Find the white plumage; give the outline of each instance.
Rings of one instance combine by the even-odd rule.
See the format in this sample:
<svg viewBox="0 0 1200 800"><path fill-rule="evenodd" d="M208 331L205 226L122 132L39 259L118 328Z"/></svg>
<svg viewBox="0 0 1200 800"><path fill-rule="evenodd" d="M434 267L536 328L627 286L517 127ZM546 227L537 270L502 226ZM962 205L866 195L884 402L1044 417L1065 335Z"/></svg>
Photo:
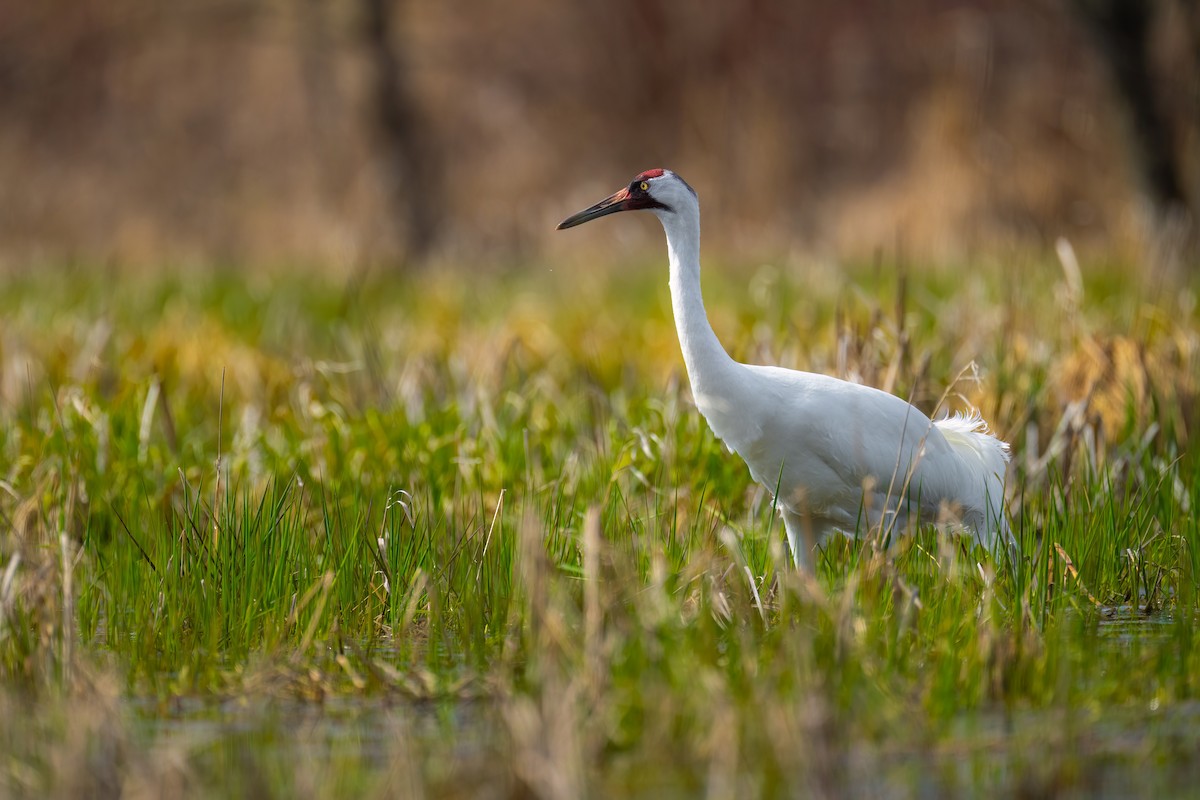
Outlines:
<svg viewBox="0 0 1200 800"><path fill-rule="evenodd" d="M651 170L638 175L629 186L558 225L561 230L621 210L651 209L663 224L668 244L672 304L680 344L697 406L716 435L745 460L754 478L774 494L784 518L789 544L797 566L806 564L813 548L830 533L880 530L888 534L906 532L913 519L971 533L990 550L998 539L1013 543L1002 509L1008 445L989 434L981 417L958 415L934 421L903 399L873 388L822 375L775 367L740 364L728 356L709 324L702 300L699 270L699 201L689 185L669 170Z"/></svg>

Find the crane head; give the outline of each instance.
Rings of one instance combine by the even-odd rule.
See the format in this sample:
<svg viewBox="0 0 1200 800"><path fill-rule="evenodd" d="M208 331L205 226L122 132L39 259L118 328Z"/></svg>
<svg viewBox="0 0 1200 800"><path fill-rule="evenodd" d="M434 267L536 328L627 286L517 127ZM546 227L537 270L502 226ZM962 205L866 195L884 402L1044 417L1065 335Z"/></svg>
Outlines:
<svg viewBox="0 0 1200 800"><path fill-rule="evenodd" d="M602 201L567 218L557 225L558 230L570 228L612 213L631 210L653 210L657 212L674 212L672 198L683 188L695 200L695 192L678 176L669 170L651 169L639 174L626 186Z"/></svg>

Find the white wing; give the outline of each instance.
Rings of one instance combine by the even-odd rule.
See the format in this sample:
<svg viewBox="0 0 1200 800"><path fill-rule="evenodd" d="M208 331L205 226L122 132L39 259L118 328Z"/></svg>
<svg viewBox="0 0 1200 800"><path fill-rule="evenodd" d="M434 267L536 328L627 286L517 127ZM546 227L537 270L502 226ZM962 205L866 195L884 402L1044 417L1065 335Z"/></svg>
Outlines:
<svg viewBox="0 0 1200 800"><path fill-rule="evenodd" d="M741 387L723 387L718 397L697 395L697 404L715 432L746 461L755 479L776 493L782 507L808 520L820 536L837 529L848 533L895 518L901 530L913 512L926 521L957 519L989 544L1002 499L1006 446L983 431L978 417L954 417L934 422L905 400L879 390L822 375L766 366L747 366Z"/></svg>

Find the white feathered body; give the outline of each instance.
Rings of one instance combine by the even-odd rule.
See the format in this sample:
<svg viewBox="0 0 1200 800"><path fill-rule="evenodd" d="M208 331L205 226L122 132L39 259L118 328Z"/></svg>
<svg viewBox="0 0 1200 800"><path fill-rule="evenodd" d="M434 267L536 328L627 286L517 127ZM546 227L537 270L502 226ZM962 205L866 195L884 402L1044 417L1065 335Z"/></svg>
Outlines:
<svg viewBox="0 0 1200 800"><path fill-rule="evenodd" d="M955 416L934 421L899 397L868 387L822 375L765 366L742 366L740 381L694 394L697 405L716 435L745 460L754 479L775 493L789 523L800 525L817 542L835 530L849 534L871 530L902 534L915 519L969 530L991 549L998 534L1008 539L1002 506L1008 447L988 433L980 417Z"/></svg>

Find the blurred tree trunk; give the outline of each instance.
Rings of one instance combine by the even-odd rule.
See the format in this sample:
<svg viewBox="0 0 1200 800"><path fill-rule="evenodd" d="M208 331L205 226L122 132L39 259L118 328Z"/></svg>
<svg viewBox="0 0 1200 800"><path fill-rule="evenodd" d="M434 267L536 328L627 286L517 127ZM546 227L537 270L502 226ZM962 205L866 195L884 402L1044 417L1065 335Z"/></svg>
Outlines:
<svg viewBox="0 0 1200 800"><path fill-rule="evenodd" d="M317 176L323 201L328 202L344 197L348 181L345 169L339 168L338 159L333 157L340 145L338 125L334 122L343 119L345 110L332 75L331 46L328 33L330 22L323 0L302 0L298 8L299 32L297 39L297 54L300 80L304 91L304 109L309 130L314 140L317 154Z"/></svg>
<svg viewBox="0 0 1200 800"><path fill-rule="evenodd" d="M1183 166L1170 122L1162 110L1157 92L1157 84L1151 73L1151 26L1160 3L1154 0L1072 0L1073 7L1088 29L1109 74L1112 85L1127 116L1129 145L1143 189L1160 216L1172 216L1188 209L1188 200L1184 188Z"/></svg>
<svg viewBox="0 0 1200 800"><path fill-rule="evenodd" d="M389 201L397 218L403 221L403 243L408 259L419 259L426 255L436 239L442 206L441 173L438 159L422 126L410 89L405 80L402 54L392 31L396 0L363 0L362 36L372 73L374 106L372 127L383 155L384 171L383 179Z"/></svg>

